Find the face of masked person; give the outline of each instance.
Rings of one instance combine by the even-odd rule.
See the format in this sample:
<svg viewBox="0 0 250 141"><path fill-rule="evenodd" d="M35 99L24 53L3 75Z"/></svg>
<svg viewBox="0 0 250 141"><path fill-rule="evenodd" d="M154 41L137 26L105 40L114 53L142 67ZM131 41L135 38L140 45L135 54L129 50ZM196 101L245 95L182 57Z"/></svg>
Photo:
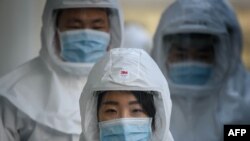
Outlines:
<svg viewBox="0 0 250 141"><path fill-rule="evenodd" d="M214 51L215 40L216 40L214 36L206 34L176 34L178 35L174 35L167 37L166 41L170 44L170 47L167 59L167 63L168 73L169 77L174 83L184 85L203 85L207 82L211 75L213 70L213 66L215 58Z"/></svg>
<svg viewBox="0 0 250 141"><path fill-rule="evenodd" d="M68 9L59 11L57 22L57 35L58 39L57 46L58 53L62 60L66 62L82 63L87 62L95 62L101 58L107 50L110 41L108 13L106 9L98 8L78 8L76 9Z"/></svg>
<svg viewBox="0 0 250 141"><path fill-rule="evenodd" d="M100 135L100 141L111 141L109 140L116 141L147 141L150 139L152 131L151 127L152 125L152 115L155 115L154 110L145 109L146 102L154 99L151 96L146 98L147 99L142 106L142 99L138 100L136 96L130 92L110 91L112 92L106 92L104 96L102 96L101 101L99 97L98 115ZM152 103L148 102L148 106L154 107ZM141 97L143 96L138 96ZM144 99L145 101L145 96Z"/></svg>

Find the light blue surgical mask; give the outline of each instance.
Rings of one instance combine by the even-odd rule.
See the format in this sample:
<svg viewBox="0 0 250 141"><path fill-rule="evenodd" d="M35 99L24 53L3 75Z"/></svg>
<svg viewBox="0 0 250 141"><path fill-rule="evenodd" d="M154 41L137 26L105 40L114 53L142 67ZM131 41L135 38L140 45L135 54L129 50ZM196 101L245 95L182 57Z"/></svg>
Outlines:
<svg viewBox="0 0 250 141"><path fill-rule="evenodd" d="M152 118L120 118L122 119L118 119L107 121L99 122L100 136L100 141L149 141L149 140L151 137L152 132L151 128Z"/></svg>
<svg viewBox="0 0 250 141"><path fill-rule="evenodd" d="M74 30L62 32L57 32L59 33L61 50L60 55L63 60L67 62L82 63L92 63L97 61L106 53L110 40L110 34L104 32L88 29L84 29L86 30Z"/></svg>
<svg viewBox="0 0 250 141"><path fill-rule="evenodd" d="M169 64L169 69L168 67L169 72L168 73L169 77L174 83L184 85L204 85L209 79L211 75L213 68L212 69L212 64L209 64L197 62L180 62L182 63L177 63Z"/></svg>

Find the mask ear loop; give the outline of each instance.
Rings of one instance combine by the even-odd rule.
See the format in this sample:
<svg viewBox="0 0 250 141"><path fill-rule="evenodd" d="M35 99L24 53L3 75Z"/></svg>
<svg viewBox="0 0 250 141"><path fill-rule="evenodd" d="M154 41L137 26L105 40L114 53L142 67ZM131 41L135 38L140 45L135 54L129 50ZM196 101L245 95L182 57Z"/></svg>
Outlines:
<svg viewBox="0 0 250 141"><path fill-rule="evenodd" d="M56 54L59 58L60 59L63 61L62 53L63 47L63 43L61 37L61 32L58 27L57 29L56 27L56 37L55 35L56 39L55 46L56 47L55 52Z"/></svg>
<svg viewBox="0 0 250 141"><path fill-rule="evenodd" d="M170 41L171 43L172 36L170 35L164 35L162 43L164 43L162 45L164 49L163 50L165 54L168 54L164 56L166 57L163 62L163 63L165 67L164 67L166 71L163 72L166 74L164 75L169 78L168 76L170 75L167 73L165 73L167 70L167 72L169 72L168 69L169 71L169 59L168 55L169 57L169 52L172 47Z"/></svg>

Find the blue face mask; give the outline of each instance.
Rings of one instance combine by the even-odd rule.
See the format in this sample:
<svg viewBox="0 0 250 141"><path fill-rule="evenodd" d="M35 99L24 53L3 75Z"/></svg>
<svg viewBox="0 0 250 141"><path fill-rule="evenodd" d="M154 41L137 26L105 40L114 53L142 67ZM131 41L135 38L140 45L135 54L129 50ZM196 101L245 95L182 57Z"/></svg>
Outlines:
<svg viewBox="0 0 250 141"><path fill-rule="evenodd" d="M84 30L80 30L66 31L61 33L59 32L60 39L61 51L60 55L64 61L68 62L81 63L92 63L97 61L106 53L110 40L110 34L104 32L93 30L88 29Z"/></svg>
<svg viewBox="0 0 250 141"><path fill-rule="evenodd" d="M183 63L178 63L170 64L169 67L169 76L172 81L177 84L186 85L203 85L207 82L211 75L212 71L212 66L213 65L209 64L194 62L181 62Z"/></svg>
<svg viewBox="0 0 250 141"><path fill-rule="evenodd" d="M123 118L121 119L117 119L108 121L104 121L99 123L100 135L100 141L149 141L152 131L151 132L151 127L152 119L150 118Z"/></svg>

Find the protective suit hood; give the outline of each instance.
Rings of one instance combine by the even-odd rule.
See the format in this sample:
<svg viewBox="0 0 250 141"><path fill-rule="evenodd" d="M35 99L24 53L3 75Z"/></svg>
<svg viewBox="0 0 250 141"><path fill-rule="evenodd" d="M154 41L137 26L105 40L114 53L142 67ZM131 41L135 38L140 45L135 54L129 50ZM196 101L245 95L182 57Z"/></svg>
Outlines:
<svg viewBox="0 0 250 141"><path fill-rule="evenodd" d="M112 48L120 46L122 39L123 23L121 15L121 10L117 0L47 0L43 15L43 24L41 34L42 44L42 48L40 52L40 56L30 61L0 79L0 95L6 98L21 111L29 116L33 120L45 126L63 133L79 135L81 132L80 112L78 102L83 88L87 79L87 76L93 65L94 64L76 63L69 63L61 61L55 53L54 39L55 35L55 30L56 10L68 8L77 8L94 7L107 8L111 11L109 16L110 22L110 28L111 38L110 48Z"/></svg>
<svg viewBox="0 0 250 141"><path fill-rule="evenodd" d="M242 64L240 57L242 45L241 32L240 28L235 15L229 5L222 0L209 0L205 1L193 0L177 0L165 10L161 17L161 19L154 37L154 48L152 52L152 56L160 67L163 72L165 76L169 81L170 88L175 93L170 93L173 94L187 96L186 93L195 97L215 93L225 83L222 83L236 71L237 65ZM179 85L172 82L168 77L166 66L166 62L170 45L163 40L165 36L181 33L201 33L214 35L218 38L218 42L215 46L215 61L213 73L209 80L205 85L201 86L191 86Z"/></svg>
<svg viewBox="0 0 250 141"><path fill-rule="evenodd" d="M96 92L99 91L121 90L128 91L136 90L143 91L154 91L157 93L154 97L154 99L156 110L156 114L155 118L156 124L156 129L153 135L152 141L173 141L172 136L169 130L169 123L171 111L171 103L169 91L167 82L158 67L155 63L147 53L141 49L123 48L117 48L111 50L102 60L95 65L90 73L88 80L83 90L80 100L80 108L82 123L82 128L81 141L99 141L98 125L97 116L97 96Z"/></svg>
<svg viewBox="0 0 250 141"><path fill-rule="evenodd" d="M56 24L55 26L57 15L57 10L73 8L106 8L110 11L109 15L110 27L110 31L111 39L109 49L112 48L119 47L122 43L123 23L123 19L120 6L118 0L47 0L42 18L42 22L43 24L41 33L42 43L42 49L40 53L40 56L52 65L56 69L59 71L64 71L71 74L80 75L87 75L91 69L94 63L75 63L65 62L60 59L56 54L55 47L55 42Z"/></svg>
<svg viewBox="0 0 250 141"><path fill-rule="evenodd" d="M173 105L171 117L171 132L175 140L180 141L212 141L223 140L223 124L236 124L249 123L249 103L250 99L249 96L250 88L249 90L250 77L246 70L245 70L241 60L242 39L240 27L235 14L229 4L226 0L178 0L171 4L162 15L157 31L154 37L154 48L152 54L153 57L163 72L168 81ZM214 71L208 83L203 86L189 87L172 83L168 76L168 71L165 64L166 58L170 47L168 43L164 43L163 39L166 36L181 33L204 33L214 35L218 38L218 42L215 46L215 60Z"/></svg>

